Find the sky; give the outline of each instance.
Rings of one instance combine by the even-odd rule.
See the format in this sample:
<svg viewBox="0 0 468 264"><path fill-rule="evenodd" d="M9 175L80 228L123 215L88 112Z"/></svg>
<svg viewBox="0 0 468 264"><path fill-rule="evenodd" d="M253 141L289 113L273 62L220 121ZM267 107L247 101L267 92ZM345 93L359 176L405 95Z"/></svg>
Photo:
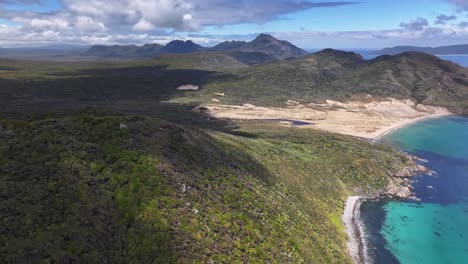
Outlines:
<svg viewBox="0 0 468 264"><path fill-rule="evenodd" d="M70 44L81 45L104 44L123 44L166 43L174 39L191 40L205 46L211 46L226 40L250 40L260 33L268 33L280 39L285 39L305 49L334 48L380 48L400 45L437 46L459 44L468 44L468 0L345 0L341 1L283 0L79 0L0 0L0 47L40 46Z"/></svg>

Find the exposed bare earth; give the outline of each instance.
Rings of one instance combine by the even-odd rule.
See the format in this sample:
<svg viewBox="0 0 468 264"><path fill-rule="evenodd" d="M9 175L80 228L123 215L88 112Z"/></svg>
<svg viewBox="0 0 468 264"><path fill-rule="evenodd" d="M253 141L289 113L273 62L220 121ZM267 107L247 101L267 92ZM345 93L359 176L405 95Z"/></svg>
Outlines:
<svg viewBox="0 0 468 264"><path fill-rule="evenodd" d="M288 101L283 108L262 107L248 104L240 105L206 105L209 114L217 118L238 119L284 119L308 122L312 122L312 125L300 126L303 128L312 128L332 132L365 138L374 139L398 127L424 119L452 114L447 109L439 107L420 105L415 105L415 103L409 100L399 100L388 98L390 99L370 102L350 102L344 103L328 100L323 104L309 104L305 105L292 101Z"/></svg>

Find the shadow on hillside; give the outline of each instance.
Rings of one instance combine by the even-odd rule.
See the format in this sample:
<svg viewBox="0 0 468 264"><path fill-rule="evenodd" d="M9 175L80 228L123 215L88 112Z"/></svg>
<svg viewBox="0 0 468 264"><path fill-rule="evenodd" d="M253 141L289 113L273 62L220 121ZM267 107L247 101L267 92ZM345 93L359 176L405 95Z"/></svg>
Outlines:
<svg viewBox="0 0 468 264"><path fill-rule="evenodd" d="M56 73L46 76L49 78L33 78L27 82L19 81L15 83L10 80L8 87L3 93L9 92L8 96L21 96L26 97L32 100L48 98L53 99L64 99L86 101L100 101L120 99L148 99L159 100L166 99L176 96L181 92L176 89L181 85L190 84L203 86L209 82L229 77L229 75L209 71L185 69L169 69L164 66L141 66L128 67L97 69L82 69L70 72L65 72Z"/></svg>
<svg viewBox="0 0 468 264"><path fill-rule="evenodd" d="M97 69L86 68L72 71L68 70L53 73L46 78L31 77L29 81L0 78L0 115L6 118L34 119L54 115L65 115L72 112L78 112L90 107L102 112L116 112L120 114L134 114L154 117L184 125L206 128L247 137L254 137L249 134L235 131L238 127L231 122L210 117L198 112L192 111L197 105L181 105L162 102L182 94L177 89L180 85L191 84L198 85L202 87L210 82L233 77L228 74L210 71L186 69L169 69L164 66L132 66L118 67L113 67Z"/></svg>
<svg viewBox="0 0 468 264"><path fill-rule="evenodd" d="M8 196L10 201L27 201L13 208L28 208L26 204L48 209L48 213L57 216L58 224L67 228L71 225L63 219L65 212L50 209L52 204L66 209L71 202L60 200L53 200L54 196L28 201L23 197L36 197L38 193L50 193L51 185L46 183L51 177L50 172L56 173L57 192L67 198L74 198L73 191L85 189L95 195L73 203L84 208L74 214L67 213L67 218L80 233L64 229L60 235L82 241L84 252L88 245L98 257L123 259L119 251L108 252L107 247L114 246L125 253L144 252L138 259L143 262L154 256L163 259L181 255L190 257L195 248L185 240L174 235L178 227L162 225L172 224L171 219L161 214L155 209L145 212L145 216L128 222L118 213L134 212L124 206L132 209L142 207L146 200L155 199L155 193L158 189L159 179L144 180L145 173L135 169L135 176L115 183L93 173L88 175L89 168L101 163L110 168L101 171L107 175L113 173L127 175L116 168L127 168L127 153L108 147L115 143L105 136L119 130L120 121L115 124L93 120L93 116L118 115L134 115L137 121L128 129L139 129L129 141L139 150L153 154L162 165L158 169L175 190L186 184L197 191L198 198L208 200L212 196L215 202L221 201L224 195L223 190L247 190L242 184L251 185L251 181L243 177L253 177L266 186L271 186L276 179L266 166L241 147L219 138L198 128L220 131L245 137L255 136L237 131L237 125L226 120L219 120L191 110L197 105L180 105L161 102L178 94L176 87L189 83L203 86L211 80L229 77L215 72L192 70L170 70L164 67L133 67L127 68L76 71L72 76L55 76L51 78L35 78L29 81L10 80L0 79L0 123L2 117L26 119L58 118L73 115L83 115L74 128L70 122L40 122L28 133L16 133L20 143L6 149L15 151L7 163L18 176L19 180L15 195ZM44 255L48 255L48 249L67 251L68 244L52 236L54 244L40 240L44 236L35 238L31 251L42 253L36 245L47 245ZM26 212L16 213L11 226L26 227L23 233L28 234L29 229L19 221L30 217L30 210ZM172 204L160 211L172 210L181 199L173 201L157 192L163 206L167 202ZM42 215L33 215L33 221L48 227L49 223ZM42 163L43 159L31 158L31 153L53 158L53 162ZM69 253L61 260L72 262L84 259ZM62 170L61 163L71 164L76 162L79 169ZM148 122L140 116L154 117L171 122ZM114 184L120 187L111 198L105 196ZM138 242L138 251L133 247L127 245L134 241ZM115 206L119 201L124 205L122 212ZM76 180L68 182L72 173L77 173ZM32 181L39 184L37 188L29 188ZM91 144L87 143L88 137L97 140ZM109 165L109 161L116 162L114 169ZM94 144L111 153L100 151ZM146 221L148 214L152 216L151 222ZM91 226L105 226L102 230ZM60 177L63 172L68 173L66 177ZM147 207L155 208L152 202ZM46 173L35 173L47 169ZM14 253L17 248L9 247ZM68 157L64 163L61 157ZM33 163L35 167L26 167Z"/></svg>

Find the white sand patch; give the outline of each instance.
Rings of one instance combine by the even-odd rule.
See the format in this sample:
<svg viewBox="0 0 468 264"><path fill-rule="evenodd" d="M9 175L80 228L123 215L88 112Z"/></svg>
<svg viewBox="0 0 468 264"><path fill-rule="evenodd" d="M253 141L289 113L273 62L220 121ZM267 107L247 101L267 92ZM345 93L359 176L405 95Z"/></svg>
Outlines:
<svg viewBox="0 0 468 264"><path fill-rule="evenodd" d="M391 130L422 119L442 116L452 114L445 108L422 105L415 105L415 103L409 100L398 100L390 98L385 100L370 102L348 102L344 103L330 100L323 104L291 104L287 107L281 108L256 106L251 104L237 105L209 105L203 106L209 109L209 114L217 118L240 119L284 119L311 122L314 124L310 125L301 126L301 128L312 128L359 137L372 139L377 138Z"/></svg>
<svg viewBox="0 0 468 264"><path fill-rule="evenodd" d="M197 85L182 85L177 88L177 90L184 91L195 91L199 90L199 86Z"/></svg>
<svg viewBox="0 0 468 264"><path fill-rule="evenodd" d="M345 226L346 232L348 235L348 249L351 256L355 264L361 264L364 262L363 251L363 246L362 236L359 225L356 218L360 214L358 213L359 209L360 197L358 196L350 196L347 200L345 209L343 215L343 222Z"/></svg>

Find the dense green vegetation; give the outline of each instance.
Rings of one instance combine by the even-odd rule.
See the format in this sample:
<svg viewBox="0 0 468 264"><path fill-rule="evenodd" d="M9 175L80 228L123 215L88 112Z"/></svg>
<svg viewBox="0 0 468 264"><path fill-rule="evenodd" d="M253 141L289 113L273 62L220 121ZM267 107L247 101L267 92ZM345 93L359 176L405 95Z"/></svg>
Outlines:
<svg viewBox="0 0 468 264"><path fill-rule="evenodd" d="M465 69L432 56L415 53L381 57L367 62L354 53L325 50L297 59L274 61L264 54L237 51L163 55L155 59L134 61L42 62L0 59L0 177L1 187L0 262L13 263L176 263L205 263L213 261L227 263L350 263L345 244L346 238L340 218L346 197L351 194L373 193L388 185L393 173L409 162L405 156L385 147L346 137L309 130L286 128L272 124L246 121L237 123L213 119L191 110L199 103L213 103L213 93L226 93L217 97L224 104L254 103L259 105L282 106L288 99L306 103L332 99L345 100L370 94L375 97L394 97L448 107L457 112L467 112L467 73ZM185 84L201 85L201 91L177 92L177 87ZM79 111L90 106L100 110Z"/></svg>
<svg viewBox="0 0 468 264"><path fill-rule="evenodd" d="M345 236L340 220L344 199L351 193L366 193L379 189L389 181L392 171L404 165L407 159L384 147L330 134L276 127L270 124L258 125L246 124L237 130L243 136L183 127L161 120L138 117L82 113L74 116L33 121L2 121L4 129L0 132L1 217L0 259L5 263L69 262L78 261L88 263L204 263L210 261L236 263L250 263L270 261L277 263L350 263L346 253Z"/></svg>
<svg viewBox="0 0 468 264"><path fill-rule="evenodd" d="M57 110L67 110L71 108L81 108L92 105L102 105L108 107L120 100L128 102L135 100L145 100L150 101L154 104L162 100L168 100L182 93L177 91L177 87L187 84L197 84L202 86L213 80L229 77L228 73L210 71L188 67L183 68L177 66L177 62L184 63L187 59L169 55L158 60L138 61L69 62L50 62L11 60L0 59L0 88L0 109L3 113L20 112L36 112ZM137 102L133 107L133 111L138 110L140 106ZM175 64L171 68L166 64L171 61Z"/></svg>
<svg viewBox="0 0 468 264"><path fill-rule="evenodd" d="M391 97L402 99L410 99L418 103L447 107L452 111L458 113L466 113L468 102L468 73L466 69L455 64L427 54L415 53L408 53L392 56L383 56L366 62L357 54L329 49L294 60L270 61L261 53L232 52L228 53L211 52L184 54L166 54L152 60L128 61L74 62L53 62L49 63L7 60L0 60L0 102L4 112L14 112L18 107L39 109L51 107L48 102L54 102L53 106L78 107L92 106L115 110L123 102L128 103L132 100L143 100L148 104L165 100L185 104L213 103L212 98L219 99L221 104L240 104L249 103L268 106L285 106L286 100L294 100L306 104L312 102L322 102L327 99L340 100L367 99L369 94L376 99ZM177 87L185 84L199 85L201 90L194 92L177 92ZM127 106L127 110L152 112L137 105ZM224 93L226 97L218 98L213 93Z"/></svg>
<svg viewBox="0 0 468 264"><path fill-rule="evenodd" d="M383 56L366 62L357 54L331 50L325 50L296 60L281 61L264 64L232 73L233 77L208 83L202 92L195 94L190 94L181 102L190 101L200 101L207 102L211 99L214 92L221 92L227 95L221 102L237 104L248 103L271 106L284 106L287 100L295 100L306 104L310 102L321 102L327 99L331 99L343 101L367 98L368 94L376 98L385 98L390 97L402 99L410 99L418 103L447 107L451 110L458 113L468 113L468 71L463 67L428 54L418 53L408 53L392 56Z"/></svg>

